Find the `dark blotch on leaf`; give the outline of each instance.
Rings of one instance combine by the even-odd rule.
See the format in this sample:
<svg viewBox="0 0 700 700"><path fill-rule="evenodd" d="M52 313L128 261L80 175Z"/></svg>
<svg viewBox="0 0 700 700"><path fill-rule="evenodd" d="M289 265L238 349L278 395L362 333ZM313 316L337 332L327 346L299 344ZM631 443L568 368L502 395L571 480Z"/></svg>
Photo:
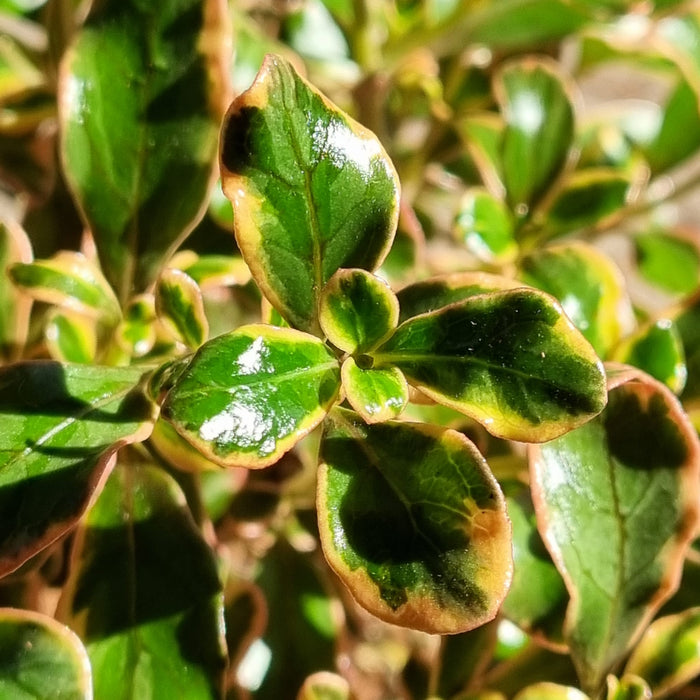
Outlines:
<svg viewBox="0 0 700 700"><path fill-rule="evenodd" d="M223 128L222 135L221 160L226 169L234 173L238 173L242 171L249 165L250 157L248 141L250 133L253 129L255 121L260 118L260 109L251 107L245 107L235 112L231 113Z"/></svg>
<svg viewBox="0 0 700 700"><path fill-rule="evenodd" d="M679 468L688 459L688 449L683 435L673 417L669 415L669 407L662 395L654 394L645 406L640 396L632 390L623 388L611 392L608 407L604 415L610 450L613 456L628 466L642 469Z"/></svg>

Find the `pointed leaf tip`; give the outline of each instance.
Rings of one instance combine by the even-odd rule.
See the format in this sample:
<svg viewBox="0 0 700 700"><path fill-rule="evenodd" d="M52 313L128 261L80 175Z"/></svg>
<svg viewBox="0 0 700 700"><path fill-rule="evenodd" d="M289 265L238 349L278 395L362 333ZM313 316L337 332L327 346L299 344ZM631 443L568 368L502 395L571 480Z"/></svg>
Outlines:
<svg viewBox="0 0 700 700"><path fill-rule="evenodd" d="M234 208L234 228L239 247L259 286L274 307L296 328L318 332L318 302L323 286L340 267L376 270L391 246L398 220L399 183L393 164L375 136L339 109L296 73L290 63L278 56L268 54L252 87L233 101L223 127L221 145L222 185Z"/></svg>

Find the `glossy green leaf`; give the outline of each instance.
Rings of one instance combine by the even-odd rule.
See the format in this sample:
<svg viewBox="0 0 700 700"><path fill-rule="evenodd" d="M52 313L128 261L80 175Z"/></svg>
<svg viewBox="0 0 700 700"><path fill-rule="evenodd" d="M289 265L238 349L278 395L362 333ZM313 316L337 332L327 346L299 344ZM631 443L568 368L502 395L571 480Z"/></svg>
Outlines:
<svg viewBox="0 0 700 700"><path fill-rule="evenodd" d="M643 153L654 174L663 172L692 156L700 147L700 120L698 120L698 95L685 80L680 80L668 100L664 108L662 120L658 130L651 141L643 145Z"/></svg>
<svg viewBox="0 0 700 700"><path fill-rule="evenodd" d="M334 356L319 339L296 330L251 324L207 342L197 353L189 366L176 380L162 407L162 415L191 443L209 459L225 466L263 467L272 464L320 422L337 397L340 384L340 368Z"/></svg>
<svg viewBox="0 0 700 700"><path fill-rule="evenodd" d="M494 91L506 124L502 139L501 152L504 181L509 202L518 215L524 215L545 193L562 170L568 158L573 138L574 118L571 93L572 89L552 64L538 59L526 59L509 64L498 73L494 83Z"/></svg>
<svg viewBox="0 0 700 700"><path fill-rule="evenodd" d="M552 229L553 234L560 234L577 229L609 225L615 216L620 214L624 206L628 204L635 184L629 175L614 168L599 167L580 170L567 179L566 183L554 200L548 212L548 222Z"/></svg>
<svg viewBox="0 0 700 700"><path fill-rule="evenodd" d="M191 348L196 349L206 340L208 333L208 323L205 313L201 290L195 281L183 271L172 268L166 268L159 277L155 289L155 304L156 312L159 318L173 335Z"/></svg>
<svg viewBox="0 0 700 700"><path fill-rule="evenodd" d="M695 290L700 282L700 247L692 238L662 231L655 231L635 236L634 240L639 270L647 280L667 291L678 294L687 294Z"/></svg>
<svg viewBox="0 0 700 700"><path fill-rule="evenodd" d="M213 182L219 123L227 98L225 55L225 4L219 0L107 0L96 5L63 60L59 90L59 108L62 127L61 149L66 175L86 221L94 235L103 270L123 303L132 292L142 292L155 278L162 265L201 215Z"/></svg>
<svg viewBox="0 0 700 700"><path fill-rule="evenodd" d="M250 281L251 277L249 269L243 260L239 256L217 255L199 255L192 251L179 251L171 260L171 266L180 269L193 279L201 289L223 286L245 285Z"/></svg>
<svg viewBox="0 0 700 700"><path fill-rule="evenodd" d="M323 671L311 675L305 681L297 697L297 700L351 700L350 687L346 679L337 674Z"/></svg>
<svg viewBox="0 0 700 700"><path fill-rule="evenodd" d="M395 366L402 370L408 381L432 399L457 410L480 422L495 436L531 442L551 439L590 419L605 406L605 380L600 362L588 343L576 330L552 297L534 289L521 288L479 295L408 320L399 326L393 336L373 354L376 367Z"/></svg>
<svg viewBox="0 0 700 700"><path fill-rule="evenodd" d="M680 394L684 388L687 376L683 346L679 333L673 321L666 319L661 319L643 327L616 347L610 358L634 366L644 371L665 384L676 394Z"/></svg>
<svg viewBox="0 0 700 700"><path fill-rule="evenodd" d="M516 288L522 286L519 282L510 278L479 272L458 272L432 278L408 285L399 291L397 295L399 301L400 311L399 321L402 322L417 315L440 309L448 305L485 293Z"/></svg>
<svg viewBox="0 0 700 700"><path fill-rule="evenodd" d="M254 691L256 700L276 700L296 697L309 675L319 671L332 671L335 667L335 648L343 620L342 609L324 587L318 570L308 555L296 551L285 541L281 540L267 553L256 581L264 593L268 608L267 623L260 639L251 646L237 671L239 680L248 678L244 687ZM267 665L260 662L267 659Z"/></svg>
<svg viewBox="0 0 700 700"><path fill-rule="evenodd" d="M508 588L511 574L510 528L501 491L476 447L462 433L429 425L392 422L368 426L355 413L335 408L327 420L321 446L321 465L318 477L318 507L320 536L326 558L359 603L382 620L434 633L454 633L472 629L493 618Z"/></svg>
<svg viewBox="0 0 700 700"><path fill-rule="evenodd" d="M650 625L633 651L625 667L625 672L643 677L651 687L654 698L668 696L688 683L700 673L700 608L695 607L678 614L659 618Z"/></svg>
<svg viewBox="0 0 700 700"><path fill-rule="evenodd" d="M502 613L531 635L552 647L560 649L565 647L563 639L563 622L568 600L568 595L564 581L555 566L538 532L534 509L528 492L524 488L516 497L507 497L508 513L512 524L514 569L513 581L502 607Z"/></svg>
<svg viewBox="0 0 700 700"><path fill-rule="evenodd" d="M512 700L589 700L588 696L576 688L561 685L549 682L542 682L527 687L516 695Z"/></svg>
<svg viewBox="0 0 700 700"><path fill-rule="evenodd" d="M252 87L236 99L229 110L223 130L221 153L223 189L234 205L234 226L239 247L255 279L269 300L292 325L303 330L316 330L318 303L323 286L340 267L376 270L388 251L397 225L399 188L395 169L376 137L339 110L298 75L283 58L268 55Z"/></svg>
<svg viewBox="0 0 700 700"><path fill-rule="evenodd" d="M76 537L71 572L59 604L59 615L81 636L91 660L95 698L212 699L221 697L225 659L222 624L223 596L214 555L190 516L183 493L171 477L154 466L118 464Z"/></svg>
<svg viewBox="0 0 700 700"><path fill-rule="evenodd" d="M457 123L457 130L479 172L483 183L487 189L494 197L501 198L505 195L505 189L503 183L504 178L500 150L504 129L503 121L499 116L490 113L475 115L470 115Z"/></svg>
<svg viewBox="0 0 700 700"><path fill-rule="evenodd" d="M651 700L652 696L651 690L645 680L636 676L626 674L623 678L619 679L611 675L607 676L607 693L606 700Z"/></svg>
<svg viewBox="0 0 700 700"><path fill-rule="evenodd" d="M623 276L612 260L596 249L584 243L577 241L536 250L522 260L521 275L525 282L551 294L558 299L567 315L601 357L605 357L621 338L632 330L634 322L633 309L626 290Z"/></svg>
<svg viewBox="0 0 700 700"><path fill-rule="evenodd" d="M7 360L13 360L18 356L26 341L31 305L31 299L16 288L5 273L0 278L0 358ZM16 224L0 221L0 269L5 270L11 265L17 263L29 263L32 258L31 244L25 232Z"/></svg>
<svg viewBox="0 0 700 700"><path fill-rule="evenodd" d="M9 270L12 281L35 299L44 302L65 307L93 317L105 317L108 321L115 322L119 317L120 313L118 301L108 283L96 266L82 254L69 251L61 251L51 258L26 264L20 263L13 265Z"/></svg>
<svg viewBox="0 0 700 700"><path fill-rule="evenodd" d="M565 635L583 686L596 694L611 667L623 657L659 607L678 585L684 552L697 527L700 490L700 445L696 434L672 393L659 383L635 369L611 369L609 403L604 412L590 423L552 442L531 449L533 496L542 535L556 564L564 576L571 599L565 623Z"/></svg>
<svg viewBox="0 0 700 700"><path fill-rule="evenodd" d="M71 630L45 615L25 610L2 608L0 614L0 697L17 700L44 700L51 697L60 700L93 700L90 662L81 641Z"/></svg>
<svg viewBox="0 0 700 700"><path fill-rule="evenodd" d="M503 202L497 199L481 188L473 188L466 192L460 202L453 229L454 236L458 241L463 242L467 249L483 262L495 264L504 264L513 262L518 255L518 248L514 235L514 226L511 214Z"/></svg>
<svg viewBox="0 0 700 700"><path fill-rule="evenodd" d="M138 368L115 368L62 364L46 361L20 363L0 369L0 410L3 426L0 462L0 575L10 572L71 529L82 515L117 449L131 442L146 439L151 429L151 406L137 387L145 370Z"/></svg>
<svg viewBox="0 0 700 700"><path fill-rule="evenodd" d="M406 379L397 367L389 367L380 369L364 368L358 365L354 358L350 357L344 361L341 370L342 383L346 398L354 410L368 423L377 423L396 418L400 415L408 402L409 393Z"/></svg>
<svg viewBox="0 0 700 700"><path fill-rule="evenodd" d="M45 338L48 350L52 358L59 361L83 364L94 362L96 353L97 343L96 329L92 321L81 314L68 310L54 309L48 317L45 328Z"/></svg>
<svg viewBox="0 0 700 700"><path fill-rule="evenodd" d="M385 281L364 270L357 269L337 271L326 285L321 296L319 318L321 327L326 336L337 348L347 353L366 352L377 345L390 334L397 325L399 314L398 300Z"/></svg>

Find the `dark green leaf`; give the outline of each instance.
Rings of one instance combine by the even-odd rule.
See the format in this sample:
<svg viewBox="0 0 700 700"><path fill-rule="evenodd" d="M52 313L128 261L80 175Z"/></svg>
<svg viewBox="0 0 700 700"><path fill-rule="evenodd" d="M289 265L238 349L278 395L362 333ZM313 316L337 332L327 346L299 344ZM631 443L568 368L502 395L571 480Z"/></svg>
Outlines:
<svg viewBox="0 0 700 700"><path fill-rule="evenodd" d="M605 357L621 338L632 330L634 322L633 309L625 288L623 275L609 258L593 247L581 242L574 242L539 249L524 258L521 264L521 275L525 282L551 294L558 299L567 315L601 357Z"/></svg>
<svg viewBox="0 0 700 700"><path fill-rule="evenodd" d="M654 174L660 173L680 163L697 152L700 147L700 123L698 107L698 95L685 80L680 80L666 103L661 124L653 139L649 143L643 144L643 152Z"/></svg>
<svg viewBox="0 0 700 700"><path fill-rule="evenodd" d="M605 406L605 381L601 364L590 345L576 330L553 298L537 290L522 288L479 295L408 320L399 326L393 336L373 354L376 367L395 366L402 370L408 381L428 396L479 421L494 435L522 441L544 441L559 435L588 420Z"/></svg>
<svg viewBox="0 0 700 700"><path fill-rule="evenodd" d="M296 551L285 541L279 541L271 551L267 553L256 581L264 593L268 609L266 628L260 640L251 647L267 650L268 666L253 664L251 670L257 666L257 677L251 677L248 686L255 691L255 700L276 700L295 697L309 674L323 670L329 671L335 668L335 646L342 621L337 601L324 589L318 571L308 556Z"/></svg>
<svg viewBox="0 0 700 700"><path fill-rule="evenodd" d="M93 233L104 271L123 303L133 291L141 292L154 280L162 264L195 223L205 205L213 176L219 124L227 94L224 63L225 9L219 0L106 0L97 4L64 59L59 94L64 169L86 220Z"/></svg>
<svg viewBox="0 0 700 700"><path fill-rule="evenodd" d="M223 188L234 204L234 225L239 246L255 278L269 300L292 325L304 330L316 330L318 302L323 286L340 267L375 270L388 251L395 233L398 213L398 178L388 157L374 135L356 123L297 75L292 66L280 57L268 56L252 88L236 99L229 110L223 131L221 156Z"/></svg>
<svg viewBox="0 0 700 700"><path fill-rule="evenodd" d="M408 402L409 394L408 386L405 378L399 369L395 367L376 369L370 368L364 369L358 366L354 358L348 357L341 367L341 376L346 398L355 411L368 423L376 423L399 417Z"/></svg>
<svg viewBox="0 0 700 700"><path fill-rule="evenodd" d="M509 202L517 215L522 216L539 200L562 170L568 158L573 138L574 118L571 94L572 90L554 65L539 59L525 59L509 64L498 73L494 83L494 91L506 124L502 137L501 152L504 181Z"/></svg>
<svg viewBox="0 0 700 700"><path fill-rule="evenodd" d="M177 339L183 342L191 348L196 349L206 340L208 333L208 322L205 314L203 300L199 286L190 276L180 270L170 268L166 268L159 277L155 290L155 305L157 314L160 319Z"/></svg>
<svg viewBox="0 0 700 700"><path fill-rule="evenodd" d="M222 629L223 597L214 555L192 520L183 494L175 482L163 471L151 466L118 464L76 538L70 576L59 604L60 616L77 631L86 645L93 671L95 698L212 699L222 697L225 648Z"/></svg>
<svg viewBox="0 0 700 700"><path fill-rule="evenodd" d="M45 615L25 610L1 608L0 616L0 697L17 700L45 700L49 698L60 700L93 700L92 681L89 659L81 642L71 630Z"/></svg>
<svg viewBox="0 0 700 700"><path fill-rule="evenodd" d="M326 422L321 448L321 464L318 480L319 529L326 558L361 605L385 621L435 633L453 633L469 630L493 618L506 592L511 575L510 528L501 491L476 447L461 433L428 425L392 422L368 426L352 412L334 408Z"/></svg>
<svg viewBox="0 0 700 700"><path fill-rule="evenodd" d="M624 206L628 204L634 183L629 175L614 168L599 167L581 170L573 174L566 182L563 188L558 194L548 212L549 223L555 236L575 229L609 225L615 216L620 214Z"/></svg>
<svg viewBox="0 0 700 700"><path fill-rule="evenodd" d="M319 319L321 327L327 337L337 348L348 353L364 353L376 346L391 333L397 324L399 315L399 306L397 298L386 283L381 279L364 270L340 270L334 274L324 288L320 303Z"/></svg>
<svg viewBox="0 0 700 700"><path fill-rule="evenodd" d="M518 495L507 499L508 511L513 530L514 574L510 589L502 607L503 614L533 636L560 650L565 647L563 639L563 623L568 597L565 584L554 564L538 532L534 509L528 491L523 488Z"/></svg>
<svg viewBox="0 0 700 700"><path fill-rule="evenodd" d="M700 397L700 293L696 293L679 308L673 320L680 335L684 351L687 374L685 386L682 396L685 401Z"/></svg>
<svg viewBox="0 0 700 700"><path fill-rule="evenodd" d="M336 398L340 384L340 368L334 356L319 339L299 331L262 325L250 325L207 342L197 353L188 368L177 378L162 407L162 415L191 443L209 459L225 466L263 467L272 464L321 421Z"/></svg>
<svg viewBox="0 0 700 700"><path fill-rule="evenodd" d="M650 625L632 653L625 667L626 672L643 677L650 685L655 698L666 696L685 685L700 673L700 608L695 607L678 614L659 618Z"/></svg>
<svg viewBox="0 0 700 700"><path fill-rule="evenodd" d="M571 599L565 625L565 636L584 687L596 695L610 669L629 649L658 608L677 586L685 550L697 527L700 490L700 467L698 438L674 396L663 385L634 369L613 369L610 376L610 394L608 406L600 416L584 426L532 451L533 495L543 537L566 582Z"/></svg>
<svg viewBox="0 0 700 700"><path fill-rule="evenodd" d="M663 231L656 231L637 235L634 239L640 273L649 281L667 291L678 294L686 294L694 291L700 282L700 248L692 238Z"/></svg>
<svg viewBox="0 0 700 700"><path fill-rule="evenodd" d="M115 368L62 364L47 361L20 363L0 370L0 409L3 424L0 464L0 574L10 572L72 528L81 516L117 449L126 444L146 438L151 430L152 409L137 387L144 370L133 367Z"/></svg>

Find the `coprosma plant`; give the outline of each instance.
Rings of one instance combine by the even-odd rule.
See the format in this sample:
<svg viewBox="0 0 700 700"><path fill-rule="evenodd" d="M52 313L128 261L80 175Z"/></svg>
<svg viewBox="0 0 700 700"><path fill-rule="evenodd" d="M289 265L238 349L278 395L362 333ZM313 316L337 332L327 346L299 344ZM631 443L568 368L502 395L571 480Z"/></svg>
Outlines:
<svg viewBox="0 0 700 700"><path fill-rule="evenodd" d="M698 347L697 300L638 325L617 267L590 243L550 240L571 231L603 229L627 208L666 152L662 142L621 140L614 149L597 126L576 134L576 88L550 57L512 58L489 67L444 53L442 67L405 46L426 11L433 45L456 16L456 30L486 37L503 19L498 3L386 12L396 53L392 89L373 86L388 106L384 117L357 98L390 143L408 190L402 201L396 168L377 137L319 92L282 55L268 54L254 81L228 106L228 10L219 0L104 0L93 7L60 60L57 95L62 172L86 226L81 252L61 251L34 261L26 232L8 219L2 228L1 338L7 362L0 373L0 572L5 578L0 616L0 697L13 698L197 698L222 697L298 698L450 697L531 699L660 697L687 683L699 671L697 599L650 624L675 591L698 524L700 469L698 437L678 398L687 378L682 353ZM201 224L190 251L180 248L209 203L217 143L223 192L233 205L233 230L240 255L207 252ZM453 192L452 250L467 266L432 275L430 264L405 265L405 251L440 240L439 195ZM590 3L508 2L522 31L532 10L552 23L542 36L573 34ZM372 45L372 18L355 3L354 52L364 70L381 72ZM679 250L680 239L656 233L638 237L652 277L668 278L657 262ZM309 50L308 27L332 18L321 4L309 3L287 26L289 45ZM30 83L16 93L16 118L29 131L38 123ZM10 41L7 75L40 83ZM54 2L46 17L65 28L78 17L70 3ZM697 14L671 18L687 32L700 33ZM243 57L252 20L236 12ZM519 629L524 648L507 648L505 632ZM406 134L427 123L421 148ZM430 178L430 163L444 165L444 177ZM591 35L589 52L609 40ZM659 22L658 34L680 28ZM363 643L376 662L362 661Z"/></svg>

